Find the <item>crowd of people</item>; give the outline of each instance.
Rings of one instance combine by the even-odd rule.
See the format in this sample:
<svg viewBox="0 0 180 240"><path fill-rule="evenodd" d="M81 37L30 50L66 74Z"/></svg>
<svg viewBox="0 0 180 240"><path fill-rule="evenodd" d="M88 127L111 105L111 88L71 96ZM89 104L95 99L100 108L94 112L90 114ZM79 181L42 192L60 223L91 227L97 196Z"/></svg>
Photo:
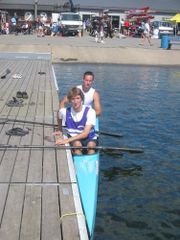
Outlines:
<svg viewBox="0 0 180 240"><path fill-rule="evenodd" d="M108 14L105 14L101 16L95 16L90 19L84 20L83 30L87 32L91 36L95 37L95 41L98 42L104 43L104 39L110 37L108 38L112 38L119 33L125 36L132 36L132 37L136 36L140 37L142 32L144 31L143 26L143 21L137 24L135 24L127 19L125 20L121 19L120 25L118 29L113 26L112 20ZM38 36L42 36L49 35L54 36L61 35L61 27L57 22L53 22L52 19L48 19L45 23L40 17L34 21L19 20L17 16L12 16L10 20L1 22L1 34L7 34L11 33L20 34L18 33L27 34L38 33Z"/></svg>
<svg viewBox="0 0 180 240"><path fill-rule="evenodd" d="M54 30L54 26L50 19L49 20L45 22L43 21L39 18L38 19L34 21L24 20L18 19L18 17L14 16L8 21L1 21L0 28L0 33L3 34L14 34L18 35L19 33L26 34L30 34L37 33L39 37L40 36L51 35Z"/></svg>
<svg viewBox="0 0 180 240"><path fill-rule="evenodd" d="M112 21L108 14L103 15L98 17L93 17L84 21L83 30L87 32L90 36L94 37L95 41L101 43L105 43L105 38L113 38L114 36L122 38L129 37L138 37L142 39L140 44L144 45L146 40L152 46L151 39L152 34L153 36L153 29L149 19L143 20L137 23L135 23L126 19L125 20L121 19L120 25L119 29L115 29L113 25L112 26ZM62 36L61 32L61 28L59 24L49 20L45 22L39 18L35 21L31 21L19 20L16 16L12 16L9 22L3 22L1 25L1 34L10 34L12 33L18 35L19 33L26 34L31 34L36 33L38 37L43 37L47 35L54 36Z"/></svg>
<svg viewBox="0 0 180 240"><path fill-rule="evenodd" d="M104 43L104 38L110 37L108 38L113 38L113 33L114 31L110 17L108 15L104 15L104 16L97 17L93 17L90 21L90 19L87 19L84 23L84 30L86 30L89 34L91 36L95 37L96 42L100 42Z"/></svg>
<svg viewBox="0 0 180 240"><path fill-rule="evenodd" d="M142 39L142 44L144 44L146 40L147 40L150 45L152 45L150 40L153 34L153 28L151 23L149 19L145 19L141 21L137 22L134 22L127 19L123 19L121 20L119 29L114 28L111 21L110 17L109 17L105 15L105 17L95 17L91 19L87 19L84 24L84 28L89 34L89 35L94 37L96 42L104 43L105 38L111 38L115 37L115 36L120 38L133 37L138 37Z"/></svg>

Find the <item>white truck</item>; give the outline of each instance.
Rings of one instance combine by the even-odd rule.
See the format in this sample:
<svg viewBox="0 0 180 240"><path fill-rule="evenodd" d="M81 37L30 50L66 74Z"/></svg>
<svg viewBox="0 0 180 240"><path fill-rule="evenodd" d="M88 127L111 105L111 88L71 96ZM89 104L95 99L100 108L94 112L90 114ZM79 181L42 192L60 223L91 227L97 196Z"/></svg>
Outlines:
<svg viewBox="0 0 180 240"><path fill-rule="evenodd" d="M81 17L78 13L70 12L62 12L59 17L60 21L60 26L61 32L63 36L66 35L75 35L79 34L82 35L83 27L83 23Z"/></svg>

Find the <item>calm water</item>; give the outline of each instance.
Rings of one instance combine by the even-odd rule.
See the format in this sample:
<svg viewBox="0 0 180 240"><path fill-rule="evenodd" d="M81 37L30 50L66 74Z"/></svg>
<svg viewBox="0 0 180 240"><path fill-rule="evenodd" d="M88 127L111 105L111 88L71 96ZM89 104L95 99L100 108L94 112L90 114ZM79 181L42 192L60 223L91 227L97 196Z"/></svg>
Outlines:
<svg viewBox="0 0 180 240"><path fill-rule="evenodd" d="M144 154L124 154L123 156L108 154L101 154L100 177L98 203L95 234L95 240L163 240L167 239L176 240L180 239L180 69L177 68L110 65L68 64L70 65L54 65L58 82L60 85L60 96L66 94L69 88L73 86L81 83L82 75L86 70L90 70L94 72L96 77L95 86L101 93L101 97L103 108L103 115L100 122L101 130L123 134L124 138L101 137L101 144L109 146L119 146L140 147L144 147Z"/></svg>

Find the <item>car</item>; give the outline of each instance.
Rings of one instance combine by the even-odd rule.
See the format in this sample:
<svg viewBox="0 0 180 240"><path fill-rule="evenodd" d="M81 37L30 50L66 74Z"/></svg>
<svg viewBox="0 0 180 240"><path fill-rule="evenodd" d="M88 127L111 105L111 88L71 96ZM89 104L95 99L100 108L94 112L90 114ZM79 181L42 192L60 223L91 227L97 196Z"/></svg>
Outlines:
<svg viewBox="0 0 180 240"><path fill-rule="evenodd" d="M60 13L60 26L63 37L65 35L74 35L81 34L82 36L83 27L83 23L81 17L78 13L70 12L64 12Z"/></svg>
<svg viewBox="0 0 180 240"><path fill-rule="evenodd" d="M174 28L172 24L172 23L165 21L153 21L152 24L153 30L156 31L158 30L158 34L159 38L161 38L163 34L164 35L174 35Z"/></svg>

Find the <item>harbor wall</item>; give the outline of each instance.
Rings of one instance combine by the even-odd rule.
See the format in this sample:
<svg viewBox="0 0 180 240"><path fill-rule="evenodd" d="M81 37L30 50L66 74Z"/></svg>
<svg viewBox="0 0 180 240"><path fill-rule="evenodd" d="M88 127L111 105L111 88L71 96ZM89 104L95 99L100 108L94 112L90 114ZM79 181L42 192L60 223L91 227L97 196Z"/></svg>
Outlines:
<svg viewBox="0 0 180 240"><path fill-rule="evenodd" d="M106 39L104 44L100 43L96 43L93 38L89 36L81 37L82 38L74 37L53 37L47 36L43 38L39 38L35 35L26 36L22 35L17 36L11 35L7 36L1 35L0 38L0 53L12 52L15 53L32 53L36 54L41 53L46 53L50 54L53 63L67 63L71 62L76 63L96 63L119 64L128 64L149 65L176 66L180 66L179 56L180 58L180 45L174 45L171 50L161 49L161 39L152 39L153 46L149 46L146 42L145 46L141 44L141 39L134 38L120 39Z"/></svg>

